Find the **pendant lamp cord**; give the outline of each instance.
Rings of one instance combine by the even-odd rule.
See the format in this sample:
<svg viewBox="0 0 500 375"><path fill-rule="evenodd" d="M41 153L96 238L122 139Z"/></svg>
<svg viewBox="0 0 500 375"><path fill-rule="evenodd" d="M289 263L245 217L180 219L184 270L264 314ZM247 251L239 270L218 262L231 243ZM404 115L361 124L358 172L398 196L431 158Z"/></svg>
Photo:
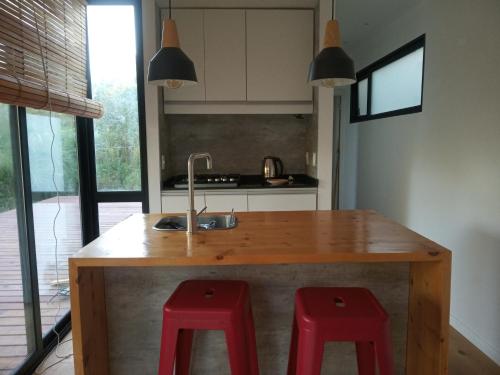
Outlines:
<svg viewBox="0 0 500 375"><path fill-rule="evenodd" d="M336 6L336 1L334 0L332 0L332 20L336 19L335 18L336 8L335 10Z"/></svg>
<svg viewBox="0 0 500 375"><path fill-rule="evenodd" d="M169 19L173 18L171 16L171 10L172 12L171 5L171 0L169 0Z"/></svg>

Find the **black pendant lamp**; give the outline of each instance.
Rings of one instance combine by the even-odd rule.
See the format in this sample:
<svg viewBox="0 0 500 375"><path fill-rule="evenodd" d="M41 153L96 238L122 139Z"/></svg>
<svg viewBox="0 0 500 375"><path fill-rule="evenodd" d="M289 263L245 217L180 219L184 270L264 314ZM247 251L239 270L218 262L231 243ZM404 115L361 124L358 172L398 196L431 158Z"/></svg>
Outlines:
<svg viewBox="0 0 500 375"><path fill-rule="evenodd" d="M171 19L171 5L169 2L169 17L164 19L163 23L162 44L162 48L154 55L149 64L148 78L148 82L152 84L161 85L171 89L177 89L184 86L190 86L198 84L194 65L190 58L181 50L178 37L175 21Z"/></svg>
<svg viewBox="0 0 500 375"><path fill-rule="evenodd" d="M349 57L341 47L341 41L340 30L338 21L334 19L334 5L332 0L332 19L327 23L325 33L322 50L310 64L308 79L311 85L327 87L331 88L337 86L343 86L350 85L356 82L356 78L353 60Z"/></svg>

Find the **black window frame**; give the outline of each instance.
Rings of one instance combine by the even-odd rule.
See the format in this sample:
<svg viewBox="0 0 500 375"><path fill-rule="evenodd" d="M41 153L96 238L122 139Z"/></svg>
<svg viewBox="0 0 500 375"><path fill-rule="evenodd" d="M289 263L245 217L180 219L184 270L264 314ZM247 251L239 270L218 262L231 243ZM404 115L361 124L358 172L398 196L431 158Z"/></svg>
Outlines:
<svg viewBox="0 0 500 375"><path fill-rule="evenodd" d="M422 112L423 108L424 78L425 73L426 35L422 35L390 53L361 70L356 74L357 82L351 88L350 123L355 123L409 114ZM422 70L421 93L420 105L408 107L376 114L371 114L372 88L372 76L374 72L414 52L423 47L423 61ZM367 98L367 115L359 115L358 98L358 83L364 79L368 79Z"/></svg>
<svg viewBox="0 0 500 375"><path fill-rule="evenodd" d="M83 141L87 146L87 156L89 159L90 168L87 172L91 175L86 178L89 183L88 199L92 204L90 215L92 215L92 227L87 229L89 237L97 237L100 233L99 225L98 208L98 203L142 202L142 213L149 213L149 199L147 157L146 123L145 100L143 46L142 5L141 0L87 0L87 6L112 6L129 5L134 7L136 46L136 68L139 132L141 179L141 190L137 191L101 191L97 190L94 133L94 126L93 119L83 119L81 124L89 129L82 135ZM90 63L87 64L87 98L92 98L92 84L90 68ZM87 34L87 61L89 63L89 43Z"/></svg>

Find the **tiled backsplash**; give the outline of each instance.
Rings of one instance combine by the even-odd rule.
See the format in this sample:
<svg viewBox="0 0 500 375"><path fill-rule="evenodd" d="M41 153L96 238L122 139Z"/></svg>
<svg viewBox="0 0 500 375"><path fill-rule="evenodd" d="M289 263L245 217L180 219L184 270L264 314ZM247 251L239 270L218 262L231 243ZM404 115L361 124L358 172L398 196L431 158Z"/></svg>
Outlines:
<svg viewBox="0 0 500 375"><path fill-rule="evenodd" d="M167 170L163 177L187 173L187 159L190 153L197 152L210 152L214 160L212 173L228 173L259 174L261 170L261 162L264 157L270 155L280 157L284 164L286 173L306 173L305 156L308 129L311 125L312 119L310 115L299 117L292 115L166 115L166 125L161 131L161 150L166 159L166 166ZM205 163L197 163L196 171L202 174L205 170Z"/></svg>

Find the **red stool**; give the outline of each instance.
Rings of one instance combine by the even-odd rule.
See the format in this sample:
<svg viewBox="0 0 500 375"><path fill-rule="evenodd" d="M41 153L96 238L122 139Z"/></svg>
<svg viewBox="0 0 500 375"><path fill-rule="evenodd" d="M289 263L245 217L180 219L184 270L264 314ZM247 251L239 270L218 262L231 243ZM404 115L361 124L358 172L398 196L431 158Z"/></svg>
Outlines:
<svg viewBox="0 0 500 375"><path fill-rule="evenodd" d="M360 375L375 375L375 363L378 362L380 375L393 375L395 371L393 363L389 318L387 313L369 290L362 288L302 288L297 291L295 302L295 315L293 325L288 371L288 375L320 375L325 341L352 341L356 342L358 369Z"/></svg>
<svg viewBox="0 0 500 375"><path fill-rule="evenodd" d="M188 280L181 283L164 305L159 372L159 375L172 375L175 361L175 375L189 375L193 330L224 330L226 338L231 371L232 375L258 375L258 366L255 335L248 283L241 281Z"/></svg>

